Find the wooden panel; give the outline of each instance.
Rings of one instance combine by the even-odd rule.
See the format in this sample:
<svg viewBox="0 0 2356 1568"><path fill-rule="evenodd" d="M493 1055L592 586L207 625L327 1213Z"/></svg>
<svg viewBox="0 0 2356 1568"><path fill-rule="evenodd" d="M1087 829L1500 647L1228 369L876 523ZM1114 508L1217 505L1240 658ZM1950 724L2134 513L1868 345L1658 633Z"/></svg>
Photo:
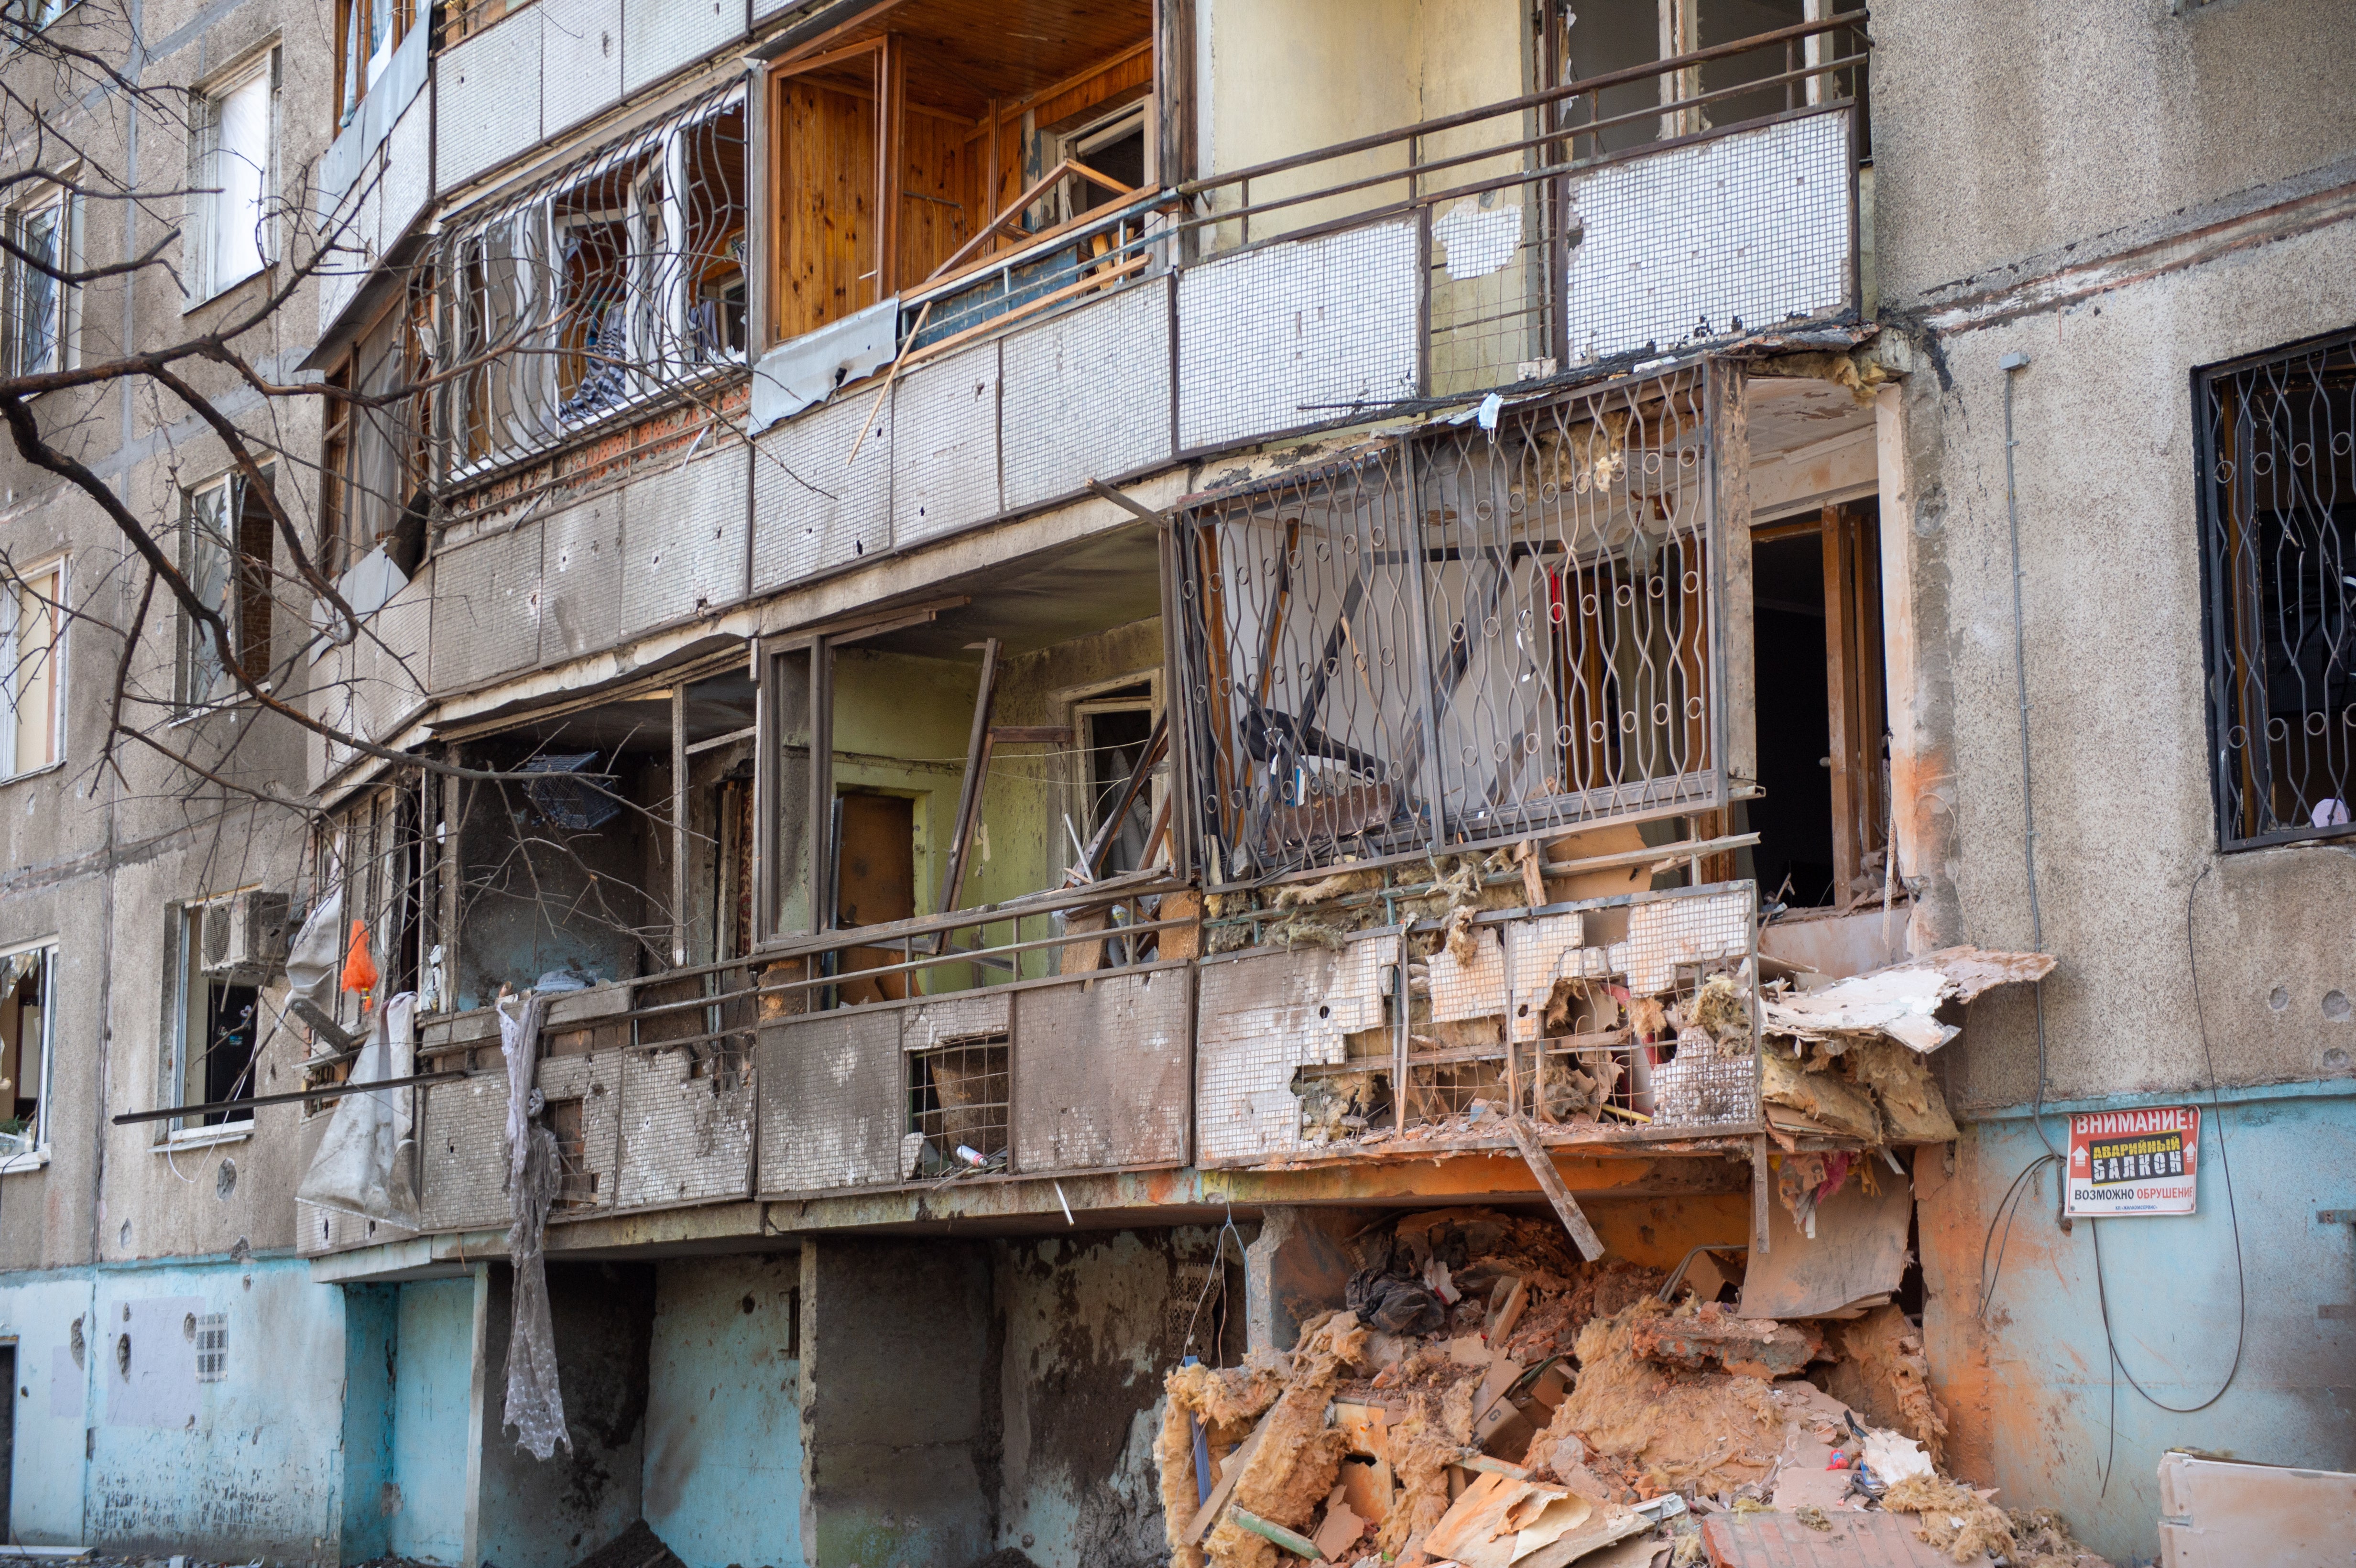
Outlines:
<svg viewBox="0 0 2356 1568"><path fill-rule="evenodd" d="M866 96L828 82L790 75L778 82L776 157L778 237L774 314L778 341L790 339L876 302L878 152L872 84Z"/></svg>
<svg viewBox="0 0 2356 1568"><path fill-rule="evenodd" d="M904 114L898 162L900 222L898 229L898 276L904 287L922 281L959 248L980 225L977 165L986 149L971 138L972 126L911 105Z"/></svg>
<svg viewBox="0 0 2356 1568"><path fill-rule="evenodd" d="M912 100L951 109L971 121L983 115L991 99L1019 100L1055 89L1090 66L1150 37L1152 20L1151 0L900 0L810 41L798 54L815 55L891 33L909 44L908 90Z"/></svg>

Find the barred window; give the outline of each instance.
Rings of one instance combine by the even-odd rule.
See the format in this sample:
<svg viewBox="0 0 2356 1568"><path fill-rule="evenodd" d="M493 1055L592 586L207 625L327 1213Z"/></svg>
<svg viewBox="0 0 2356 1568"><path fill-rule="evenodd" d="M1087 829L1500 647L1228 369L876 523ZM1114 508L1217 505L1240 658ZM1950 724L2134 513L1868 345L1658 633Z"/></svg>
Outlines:
<svg viewBox="0 0 2356 1568"><path fill-rule="evenodd" d="M2350 833L2352 751L2356 746L2356 330L2197 371L2196 414L2200 428L2211 755L2221 843L2232 849Z"/></svg>

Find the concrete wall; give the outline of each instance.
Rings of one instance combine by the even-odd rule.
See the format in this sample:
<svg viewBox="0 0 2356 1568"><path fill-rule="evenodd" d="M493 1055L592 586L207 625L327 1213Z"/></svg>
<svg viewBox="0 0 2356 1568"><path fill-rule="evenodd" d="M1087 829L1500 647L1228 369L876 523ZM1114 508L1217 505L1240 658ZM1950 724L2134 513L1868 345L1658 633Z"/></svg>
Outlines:
<svg viewBox="0 0 2356 1568"><path fill-rule="evenodd" d="M502 1265L488 1269L482 1313L474 1430L479 1446L463 1563L492 1563L498 1568L568 1568L621 1534L641 1514L646 1451L648 1368L656 1293L652 1268L648 1264L552 1264L547 1271L560 1390L571 1446L559 1446L546 1462L533 1458L504 1426L507 1356L512 1316L512 1272Z"/></svg>
<svg viewBox="0 0 2356 1568"><path fill-rule="evenodd" d="M2163 1446L2192 1445L2253 1460L2343 1468L2356 1463L2346 1327L2316 1315L2350 1293L2346 1233L2316 1226L2356 1132L2356 1028L2324 1001L2356 976L2351 859L2329 848L2219 853L2208 752L2193 369L2356 323L2356 233L2333 216L2356 177L2350 55L2356 22L2341 5L2302 4L1958 9L1912 0L1874 12L1875 230L1888 362L1906 376L1884 399L1882 475L1898 802L1917 901L1912 944L2043 945L2060 963L2045 986L2042 1062L2032 993L2008 989L1972 1005L1963 1037L1936 1060L1966 1135L1949 1158L1926 1150L1917 1166L1929 1349L1960 1472L2019 1502L2053 1502L2089 1545L2117 1560L2154 1551L2154 1466ZM2104 1222L2101 1274L2124 1371L2114 1377L2094 1276L2095 1226L2058 1229L2051 1168L2038 1171L2009 1225L1997 1218L2004 1193L2047 1149L2022 1112L2034 1102L2206 1104L2222 1083L2224 1140L2204 1150L2200 1217ZM2018 679L2025 676L2037 870L2032 917ZM2008 380L2020 561L2018 627L2005 441ZM1981 1259L1993 1228L2003 1271L1981 1317ZM2161 1410L2126 1384L2127 1372L2182 1414Z"/></svg>
<svg viewBox="0 0 2356 1568"><path fill-rule="evenodd" d="M379 1491L377 1512L391 1509L385 1522L386 1552L410 1560L457 1568L465 1560L469 1468L469 1435L477 1283L473 1277L403 1284L399 1289L392 1433L389 1445L389 1492ZM371 1501L363 1492L353 1493L352 1511L366 1512Z"/></svg>
<svg viewBox="0 0 2356 1568"><path fill-rule="evenodd" d="M311 1282L307 1267L291 1257L177 1261L167 1264L16 1274L0 1281L0 1333L17 1339L20 1387L10 1493L13 1530L27 1543L92 1543L124 1552L202 1545L221 1556L332 1558L339 1549L343 1489L341 1415L346 1369L341 1292ZM218 1378L198 1373L198 1318L221 1317L227 1355Z"/></svg>
<svg viewBox="0 0 2356 1568"><path fill-rule="evenodd" d="M2056 1225L2056 1168L2041 1170L2008 1226L1997 1211L2008 1183L2045 1149L2026 1115L1976 1124L1947 1159L1940 1149L1918 1150L1915 1169L1926 1299L1926 1343L1950 1416L1949 1460L1956 1475L2002 1488L2001 1501L2057 1507L2090 1548L2118 1563L2157 1555L2157 1461L2167 1447L2191 1446L2259 1464L2356 1470L2356 1362L2348 1322L2321 1320L2318 1307L2356 1300L2349 1228L2319 1226L2316 1211L2346 1202L2346 1173L2356 1167L2356 1098L2338 1087L2326 1092L2258 1091L2230 1094L2203 1127L2198 1214ZM2152 1398L2107 1375L2104 1297L2119 1362ZM2067 1136L2062 1117L2048 1117L2048 1134L2059 1144ZM2123 1109L2136 1102L2111 1100L2070 1109Z"/></svg>
<svg viewBox="0 0 2356 1568"><path fill-rule="evenodd" d="M795 1339L800 1265L795 1255L672 1261L656 1265L656 1307L648 1372L643 1511L649 1528L691 1568L798 1568L803 1559L798 1501L804 1461L799 1400L800 1371Z"/></svg>
<svg viewBox="0 0 2356 1568"><path fill-rule="evenodd" d="M804 1440L800 1519L803 1561L822 1568L923 1568L967 1563L991 1549L1000 1478L998 1339L991 1328L990 1264L980 1244L940 1240L906 1241L831 1236L804 1240L800 1275L803 1356L799 1377Z"/></svg>
<svg viewBox="0 0 2356 1568"><path fill-rule="evenodd" d="M2349 52L2351 16L2335 0L2276 0L2177 5L2159 0L2088 7L2051 0L2013 6L1956 5L1935 0L1901 0L1873 8L1872 116L1879 201L1876 232L1884 303L1901 303L1940 283L2321 165L2356 146L2356 59ZM2108 133L2089 134L2091 115L2100 115Z"/></svg>
<svg viewBox="0 0 2356 1568"><path fill-rule="evenodd" d="M998 1547L1020 1549L1041 1568L1147 1568L1168 1560L1153 1445L1160 1426L1162 1381L1181 1361L1190 1311L1199 1298L1215 1232L1192 1228L1086 1234L991 1243L996 1312L1003 1325L1003 1465ZM1196 1348L1206 1360L1217 1356L1206 1315Z"/></svg>

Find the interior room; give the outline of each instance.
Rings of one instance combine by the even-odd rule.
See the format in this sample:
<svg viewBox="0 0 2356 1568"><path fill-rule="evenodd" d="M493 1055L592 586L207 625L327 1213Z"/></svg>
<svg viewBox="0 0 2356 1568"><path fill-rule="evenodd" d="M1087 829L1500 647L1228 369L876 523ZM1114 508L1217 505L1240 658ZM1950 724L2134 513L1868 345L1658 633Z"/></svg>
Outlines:
<svg viewBox="0 0 2356 1568"><path fill-rule="evenodd" d="M785 342L929 281L946 268L967 269L1091 212L1121 204L1154 180L1151 102L1155 84L1151 6L1143 0L1066 0L1001 5L969 0L897 0L789 49L771 71L776 233L772 341Z"/></svg>
<svg viewBox="0 0 2356 1568"><path fill-rule="evenodd" d="M809 641L776 651L771 675L781 686L778 781L773 818L776 916L779 933L861 927L1006 901L1055 888L1085 859L1098 880L1171 860L1162 751L1157 749L1162 652L1156 544L1151 530L1137 527L926 589L921 597L877 605L858 623L825 629L826 655L817 659L830 738L820 742L810 721L813 651ZM890 971L819 989L819 1007L891 1000L1057 973L1056 946L909 969L899 967L927 948L897 943L831 955L834 974ZM1059 933L1056 918L1043 912L955 933L953 951L1044 939ZM824 833L811 833L811 799L830 802ZM821 748L831 759L822 777L810 763Z"/></svg>

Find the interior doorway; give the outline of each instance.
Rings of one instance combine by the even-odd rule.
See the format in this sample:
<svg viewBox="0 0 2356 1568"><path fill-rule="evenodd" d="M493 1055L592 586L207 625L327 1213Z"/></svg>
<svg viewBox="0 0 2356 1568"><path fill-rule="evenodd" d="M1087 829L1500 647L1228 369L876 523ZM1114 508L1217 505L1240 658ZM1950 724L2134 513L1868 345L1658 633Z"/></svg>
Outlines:
<svg viewBox="0 0 2356 1568"><path fill-rule="evenodd" d="M1128 784L1151 740L1154 718L1150 684L1141 681L1078 705L1078 740L1084 752L1087 819L1084 836L1091 841L1109 814L1118 807ZM1157 786L1141 789L1108 842L1100 873L1112 876L1145 866L1157 804Z"/></svg>
<svg viewBox="0 0 2356 1568"><path fill-rule="evenodd" d="M916 912L915 800L908 796L863 792L844 792L837 797L839 847L835 924L845 929L912 918ZM842 955L842 973L847 976L838 990L842 1006L905 998L908 995L906 970L863 979L848 978L859 972L902 962L903 955L897 948L863 947L848 949Z"/></svg>
<svg viewBox="0 0 2356 1568"><path fill-rule="evenodd" d="M1890 795L1877 501L1868 498L1822 507L1815 515L1772 522L1753 530L1752 568L1759 763L1762 797L1749 803L1749 822L1762 835L1752 857L1763 901L1799 909L1851 908L1879 895L1886 880Z"/></svg>

